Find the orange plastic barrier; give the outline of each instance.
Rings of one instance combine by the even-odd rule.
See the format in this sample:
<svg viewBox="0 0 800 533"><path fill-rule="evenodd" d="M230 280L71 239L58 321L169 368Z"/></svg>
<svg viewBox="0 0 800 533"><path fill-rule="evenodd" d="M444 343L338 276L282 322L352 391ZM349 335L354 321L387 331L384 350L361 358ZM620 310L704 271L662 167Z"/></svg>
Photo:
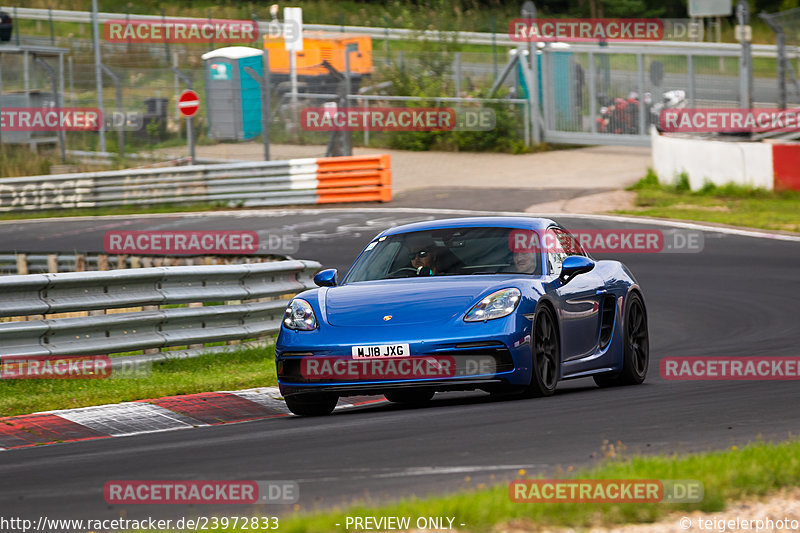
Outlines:
<svg viewBox="0 0 800 533"><path fill-rule="evenodd" d="M379 155L334 157L317 159L317 203L321 204L351 202L367 202L371 201L390 202L392 197L391 182L391 164L389 155Z"/></svg>

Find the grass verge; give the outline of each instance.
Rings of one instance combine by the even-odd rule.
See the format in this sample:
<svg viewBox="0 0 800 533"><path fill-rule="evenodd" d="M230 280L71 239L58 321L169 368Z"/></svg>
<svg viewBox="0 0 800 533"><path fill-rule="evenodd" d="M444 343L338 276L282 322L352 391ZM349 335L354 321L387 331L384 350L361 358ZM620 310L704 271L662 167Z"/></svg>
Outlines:
<svg viewBox="0 0 800 533"><path fill-rule="evenodd" d="M534 531L543 526L560 526L574 528L628 523L653 522L675 511L690 511L716 512L725 508L726 502L756 496L762 496L784 487L794 487L800 485L800 441L788 441L776 445L757 443L738 449L681 456L674 455L617 457L591 469L579 471L573 475L556 474L555 478L698 480L704 484L705 496L701 502L673 504L653 503L598 504L590 503L515 503L510 500L506 483L487 489L428 499L412 499L381 507L357 506L344 510L281 518L280 531L291 533L343 531L346 516L368 516L373 517L410 516L413 524L417 517L455 517L456 530L467 532L502 531ZM507 523L510 527L497 527Z"/></svg>
<svg viewBox="0 0 800 533"><path fill-rule="evenodd" d="M696 192L689 189L688 178L685 174L680 176L677 182L671 185L659 184L657 177L651 169L645 177L629 189L637 192L636 205L638 209L616 211L620 213L709 222L774 230L800 232L800 191L783 191L775 192L736 185L716 186L709 183Z"/></svg>
<svg viewBox="0 0 800 533"><path fill-rule="evenodd" d="M230 390L277 385L273 347L240 349L224 353L205 355L195 358L153 363L151 375L143 378L116 378L101 379L40 379L0 380L0 416L4 417L56 409L65 409L120 402L221 390Z"/></svg>

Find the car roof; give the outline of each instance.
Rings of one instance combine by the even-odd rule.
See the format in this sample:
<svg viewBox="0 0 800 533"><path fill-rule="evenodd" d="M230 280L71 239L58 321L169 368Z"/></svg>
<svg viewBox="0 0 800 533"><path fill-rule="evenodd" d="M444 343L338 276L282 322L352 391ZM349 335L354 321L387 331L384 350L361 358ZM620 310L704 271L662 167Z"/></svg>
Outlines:
<svg viewBox="0 0 800 533"><path fill-rule="evenodd" d="M469 227L501 227L518 229L543 230L550 226L559 225L549 219L536 217L516 216L494 216L492 217L472 217L443 219L420 222L398 226L386 230L379 235L386 236L410 232L430 230Z"/></svg>

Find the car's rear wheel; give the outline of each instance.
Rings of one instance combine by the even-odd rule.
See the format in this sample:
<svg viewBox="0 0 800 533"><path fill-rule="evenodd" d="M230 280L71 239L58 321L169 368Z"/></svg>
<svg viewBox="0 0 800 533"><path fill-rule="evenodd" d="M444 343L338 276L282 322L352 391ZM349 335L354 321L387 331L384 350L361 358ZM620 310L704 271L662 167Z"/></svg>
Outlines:
<svg viewBox="0 0 800 533"><path fill-rule="evenodd" d="M302 395L294 395L285 397L285 401L290 411L296 415L307 416L325 416L332 413L338 401L337 395L321 394L304 394Z"/></svg>
<svg viewBox="0 0 800 533"><path fill-rule="evenodd" d="M386 392L384 395L386 399L393 403L410 404L423 404L429 401L433 398L435 391L429 390L398 390L396 391Z"/></svg>
<svg viewBox="0 0 800 533"><path fill-rule="evenodd" d="M531 381L525 391L527 395L537 397L549 396L553 394L558 382L560 362L560 346L554 314L547 305L542 305L535 314L533 328L532 357L532 372Z"/></svg>
<svg viewBox="0 0 800 533"><path fill-rule="evenodd" d="M596 384L601 387L641 384L645 379L649 364L649 340L646 311L640 296L635 293L631 293L626 304L625 318L623 358L623 366L620 373L613 375L601 375L593 377Z"/></svg>

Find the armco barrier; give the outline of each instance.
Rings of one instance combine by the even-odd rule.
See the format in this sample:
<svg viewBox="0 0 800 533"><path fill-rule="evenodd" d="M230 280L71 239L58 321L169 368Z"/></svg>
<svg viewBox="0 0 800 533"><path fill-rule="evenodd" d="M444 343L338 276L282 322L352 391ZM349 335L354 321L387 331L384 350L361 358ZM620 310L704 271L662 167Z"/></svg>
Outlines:
<svg viewBox="0 0 800 533"><path fill-rule="evenodd" d="M800 190L800 143L773 141L744 141L698 138L691 135L658 134L654 128L651 132L652 145L653 169L663 183L673 183L681 173L687 173L691 190L699 190L707 181L719 186L730 183L769 190Z"/></svg>
<svg viewBox="0 0 800 533"><path fill-rule="evenodd" d="M295 294L313 286L312 275L321 268L319 263L308 261L281 261L255 264L146 268L129 270L0 276L0 317L28 317L25 321L0 322L0 356L41 355L98 355L140 350L151 350L175 346L189 346L221 341L255 339L278 331L287 302L282 296ZM40 315L91 311L90 316L45 318ZM96 314L111 309L139 308L154 305L153 310L115 312L111 314ZM197 304L203 302L224 303L224 305L173 307L177 304ZM190 351L181 351L182 358L191 355ZM207 350L196 347L195 354Z"/></svg>
<svg viewBox="0 0 800 533"><path fill-rule="evenodd" d="M42 253L0 253L0 275L94 271L104 271L131 268L133 269L168 266L186 266L258 263L286 259L283 255L266 254L262 255L233 255L215 256L211 255L199 256L133 255L122 254L118 255L66 252Z"/></svg>
<svg viewBox="0 0 800 533"><path fill-rule="evenodd" d="M391 201L391 179L390 158L387 154L326 158L311 158L280 161L204 165L20 177L0 179L0 212L130 205L219 201L242 206L258 206L382 201Z"/></svg>
<svg viewBox="0 0 800 533"><path fill-rule="evenodd" d="M512 41L505 29L495 33L460 31L422 30L399 28L312 24L304 23L303 28L308 31L341 32L369 35L374 39L417 41L421 39L436 41L444 39L456 41L465 44L496 45L516 47L519 43ZM740 53L740 45L736 43L691 42L677 41L651 41L631 43L605 43L613 48L627 47L645 51L650 54L667 53L662 49L679 47L700 55L707 55L707 50L723 50L733 57ZM92 22L91 13L87 11L76 11L5 6L0 9L14 13L15 18L30 20L88 23ZM110 20L152 21L157 22L180 20L193 20L187 17L166 17L155 15L99 12L97 18L101 25ZM776 45L752 44L753 57L776 57ZM274 30L272 21L258 21L260 35L267 34ZM571 43L572 50L580 50L598 45L595 43ZM791 58L797 47L787 46L787 52ZM208 19L193 19L199 22L204 22Z"/></svg>

